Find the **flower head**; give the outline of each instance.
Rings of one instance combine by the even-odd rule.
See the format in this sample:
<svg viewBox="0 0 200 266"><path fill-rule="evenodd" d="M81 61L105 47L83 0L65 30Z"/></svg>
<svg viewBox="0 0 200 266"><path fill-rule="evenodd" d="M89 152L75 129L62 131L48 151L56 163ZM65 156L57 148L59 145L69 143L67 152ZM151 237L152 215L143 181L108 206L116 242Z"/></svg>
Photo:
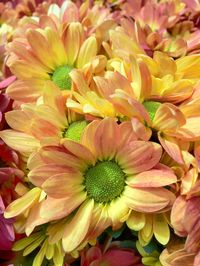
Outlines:
<svg viewBox="0 0 200 266"><path fill-rule="evenodd" d="M167 189L162 187L176 182L176 176L166 167L160 171L156 166L159 162L162 153L160 145L150 142L138 141L131 128L131 124L127 122L117 125L113 119L103 119L105 120L91 122L85 129L81 139L80 143L67 139L62 140L59 146L45 146L29 161L28 166L30 170L29 179L35 186L39 186L46 194L48 198L43 199L38 207L40 210L36 216L32 216L29 220L33 224L26 224L27 228L34 228L34 224L43 223L43 219L47 221L52 221L67 217L62 240L63 249L67 252L71 252L83 243L96 238L100 234L110 225L114 228L119 228L127 218L130 210L140 211L146 213L153 213L169 208L174 200L174 194ZM18 215L23 211L16 206L23 204L21 199L17 199L22 204L12 204L7 208L6 217L12 217ZM116 140L117 141L113 142L113 135ZM29 196L24 196L27 200Z"/></svg>

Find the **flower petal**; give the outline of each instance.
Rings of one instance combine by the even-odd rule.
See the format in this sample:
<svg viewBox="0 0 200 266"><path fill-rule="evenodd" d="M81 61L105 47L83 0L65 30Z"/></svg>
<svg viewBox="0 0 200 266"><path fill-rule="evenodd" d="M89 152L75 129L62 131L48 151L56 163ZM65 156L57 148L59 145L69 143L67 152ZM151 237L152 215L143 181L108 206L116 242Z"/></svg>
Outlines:
<svg viewBox="0 0 200 266"><path fill-rule="evenodd" d="M133 211L132 211L127 221L126 220L127 225L131 230L140 231L145 225L145 217L144 213Z"/></svg>
<svg viewBox="0 0 200 266"><path fill-rule="evenodd" d="M64 251L66 252L70 252L77 248L78 246L82 241L86 235L88 231L90 224L92 216L92 213L94 205L94 201L92 200L88 200L81 206L75 215L70 222L67 223L65 228L63 237L62 242Z"/></svg>
<svg viewBox="0 0 200 266"><path fill-rule="evenodd" d="M24 153L30 153L36 150L40 145L38 140L31 136L27 134L20 132L8 129L0 132L0 136L8 146L9 146L15 150Z"/></svg>
<svg viewBox="0 0 200 266"><path fill-rule="evenodd" d="M42 185L42 189L45 191L48 196L55 198L72 197L78 193L84 190L84 186L82 184L83 180L83 176L78 172L70 170L69 170L64 173L60 173L49 177Z"/></svg>
<svg viewBox="0 0 200 266"><path fill-rule="evenodd" d="M170 204L175 200L175 198L174 194L166 189L162 188L136 188L126 187L123 194L125 196L127 205L132 209L139 212L155 212L163 209Z"/></svg>
<svg viewBox="0 0 200 266"><path fill-rule="evenodd" d="M155 237L158 241L160 243L163 245L166 245L168 242L170 238L170 232L169 227L163 215L164 214L155 214L153 218L153 229Z"/></svg>
<svg viewBox="0 0 200 266"><path fill-rule="evenodd" d="M116 159L123 170L127 175L131 175L147 170L151 169L154 166L159 162L162 152L161 146L159 144L151 142L138 141L134 141L124 146L116 155Z"/></svg>
<svg viewBox="0 0 200 266"><path fill-rule="evenodd" d="M78 193L77 195L73 196L73 201L71 197L59 199L56 199L48 196L46 200L42 202L41 210L40 213L42 218L47 219L50 221L61 219L72 213L85 199L86 197L86 193L82 192L83 193Z"/></svg>
<svg viewBox="0 0 200 266"><path fill-rule="evenodd" d="M77 66L78 68L82 68L85 65L91 61L92 57L96 56L97 52L97 41L95 37L94 36L90 36L89 38L85 40L86 41L82 44L78 57L77 62Z"/></svg>
<svg viewBox="0 0 200 266"><path fill-rule="evenodd" d="M71 22L65 32L63 34L63 41L66 51L69 65L73 65L78 55L79 51L80 48L83 41L84 33L83 28L81 23L77 22Z"/></svg>
<svg viewBox="0 0 200 266"><path fill-rule="evenodd" d="M22 213L27 209L31 207L39 198L41 193L41 189L37 188L33 188L33 189L26 193L25 195L18 199L12 202L6 209L4 213L4 215L7 219L8 218L14 217Z"/></svg>
<svg viewBox="0 0 200 266"><path fill-rule="evenodd" d="M126 183L130 186L135 188L138 187L138 188L141 187L163 187L176 182L177 180L176 176L174 175L173 171L166 167L161 167L161 169L152 169L148 171L145 171L136 175L127 179L129 180Z"/></svg>

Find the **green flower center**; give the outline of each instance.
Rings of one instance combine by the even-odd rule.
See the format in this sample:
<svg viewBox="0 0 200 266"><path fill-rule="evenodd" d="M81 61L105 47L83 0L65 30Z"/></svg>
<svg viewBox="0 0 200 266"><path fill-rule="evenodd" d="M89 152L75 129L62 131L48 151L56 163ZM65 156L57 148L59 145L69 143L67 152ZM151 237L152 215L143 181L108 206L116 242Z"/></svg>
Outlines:
<svg viewBox="0 0 200 266"><path fill-rule="evenodd" d="M125 174L117 163L113 161L104 161L102 162L98 162L95 166L88 169L85 174L85 186L89 197L94 199L97 202L106 203L111 201L120 195L124 189L125 183Z"/></svg>
<svg viewBox="0 0 200 266"><path fill-rule="evenodd" d="M57 68L54 72L52 76L52 81L62 90L70 90L71 88L71 79L69 75L69 74L73 68L73 67L69 65L65 65Z"/></svg>
<svg viewBox="0 0 200 266"><path fill-rule="evenodd" d="M75 141L80 142L81 136L84 129L88 124L89 122L85 120L81 120L83 121L76 121L71 124L70 125L67 129L68 130L64 131L63 136L64 138L68 138Z"/></svg>
<svg viewBox="0 0 200 266"><path fill-rule="evenodd" d="M161 104L162 103L151 101L147 101L143 103L144 107L145 107L150 117L150 118L152 122L154 118L157 110Z"/></svg>

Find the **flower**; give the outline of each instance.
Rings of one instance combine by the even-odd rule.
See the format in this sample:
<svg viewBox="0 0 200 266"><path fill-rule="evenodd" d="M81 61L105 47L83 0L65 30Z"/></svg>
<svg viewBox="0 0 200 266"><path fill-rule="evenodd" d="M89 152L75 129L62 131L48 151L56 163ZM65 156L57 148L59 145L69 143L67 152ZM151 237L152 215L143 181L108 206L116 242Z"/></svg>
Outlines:
<svg viewBox="0 0 200 266"><path fill-rule="evenodd" d="M0 250L10 250L12 246L13 242L15 238L15 235L13 227L13 219L5 219L3 215L3 213L5 209L5 207L1 195L0 197L0 232L1 230L0 239Z"/></svg>
<svg viewBox="0 0 200 266"><path fill-rule="evenodd" d="M42 95L46 82L47 81L51 81L62 90L64 94L70 94L71 84L71 79L69 75L72 69L76 68L80 69L89 77L96 72L100 72L104 69L106 58L102 55L98 55L98 44L95 36L86 36L84 28L82 24L78 22L72 22L66 25L54 22L53 18L46 16L39 25L32 28L28 28L25 35L20 38L15 38L9 45L9 57L7 63L12 72L16 75L19 80L14 83L7 90L8 95L15 100L22 100L27 101L29 97L34 96L35 101ZM28 88L24 91L24 87Z"/></svg>
<svg viewBox="0 0 200 266"><path fill-rule="evenodd" d="M136 245L136 246L138 250L142 257L142 261L143 265L154 266L162 266L162 265L159 258L160 257L160 253L158 248L154 243L150 243L150 244L144 247L143 248L137 240Z"/></svg>
<svg viewBox="0 0 200 266"><path fill-rule="evenodd" d="M121 266L138 266L143 265L140 263L140 259L138 255L134 250L122 248L115 246L108 248L103 252L100 247L97 245L93 247L91 247L81 252L81 266L90 266L94 265L98 266L102 265L109 266L114 266L120 263Z"/></svg>
<svg viewBox="0 0 200 266"><path fill-rule="evenodd" d="M13 250L15 251L19 251L23 249L24 249L23 254L23 256L26 256L33 252L38 248L40 248L38 252L35 256L32 263L33 266L40 266L45 258L48 260L52 260L55 265L58 266L63 265L64 258L65 254L62 249L61 242L59 239L56 243L52 243L51 238L52 240L52 235L50 235L48 230L50 227L50 231L53 231L53 228L56 228L56 226L61 226L61 224L57 225L58 224L54 224L49 226L45 225L44 227L37 231L32 234L28 237L23 238L14 243Z"/></svg>
<svg viewBox="0 0 200 266"><path fill-rule="evenodd" d="M140 211L146 213L154 213L170 207L174 201L174 197L173 193L162 187L176 182L176 176L166 167L160 170L155 167L159 162L162 152L161 148L157 143L138 141L131 128L131 124L127 122L117 125L113 119L108 118L101 121L94 120L85 129L81 139L80 143L67 139L62 139L60 145L54 146L44 146L28 163L28 167L30 171L28 178L37 187L31 190L36 190L40 188L46 193L47 197L42 199L40 205L36 206L35 215L30 217L29 222L25 226L30 233L34 229L34 224L37 225L43 220L50 221L58 220L68 216L62 238L62 244L65 251L69 253L76 249L80 245L94 239L98 236L110 225L114 228L119 228L126 219L130 210ZM5 217L15 217L21 213L35 201L34 191L30 191L31 197L24 195L24 204L22 197L8 206ZM112 141L115 135L116 142Z"/></svg>
<svg viewBox="0 0 200 266"><path fill-rule="evenodd" d="M70 110L66 109L65 102L67 101L63 97L61 91L53 84L49 82L44 89L44 91L42 103L34 104L24 104L20 110L13 110L6 113L6 120L9 125L12 129L4 130L0 132L1 138L11 147L17 151L28 154L38 149L40 145L39 141L48 141L54 142L62 138L70 138L78 141L80 139L82 131L86 125L90 122L85 119L84 116L77 114ZM16 142L16 138L18 139Z"/></svg>
<svg viewBox="0 0 200 266"><path fill-rule="evenodd" d="M199 259L200 257L199 253L187 252L184 248L184 244L180 242L182 241L177 241L173 240L161 254L160 256L160 260L163 266L171 266L182 265L186 264L189 266L198 266L200 261Z"/></svg>

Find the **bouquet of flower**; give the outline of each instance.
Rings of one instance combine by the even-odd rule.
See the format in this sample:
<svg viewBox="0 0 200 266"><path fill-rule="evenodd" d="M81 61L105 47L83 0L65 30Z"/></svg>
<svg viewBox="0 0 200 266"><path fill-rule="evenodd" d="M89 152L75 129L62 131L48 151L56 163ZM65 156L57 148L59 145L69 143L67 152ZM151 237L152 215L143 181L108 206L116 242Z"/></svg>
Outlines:
<svg viewBox="0 0 200 266"><path fill-rule="evenodd" d="M0 220L0 265L29 266L176 266L200 266L200 60L200 0L115 0L100 1L40 0L3 0L0 4Z"/></svg>

